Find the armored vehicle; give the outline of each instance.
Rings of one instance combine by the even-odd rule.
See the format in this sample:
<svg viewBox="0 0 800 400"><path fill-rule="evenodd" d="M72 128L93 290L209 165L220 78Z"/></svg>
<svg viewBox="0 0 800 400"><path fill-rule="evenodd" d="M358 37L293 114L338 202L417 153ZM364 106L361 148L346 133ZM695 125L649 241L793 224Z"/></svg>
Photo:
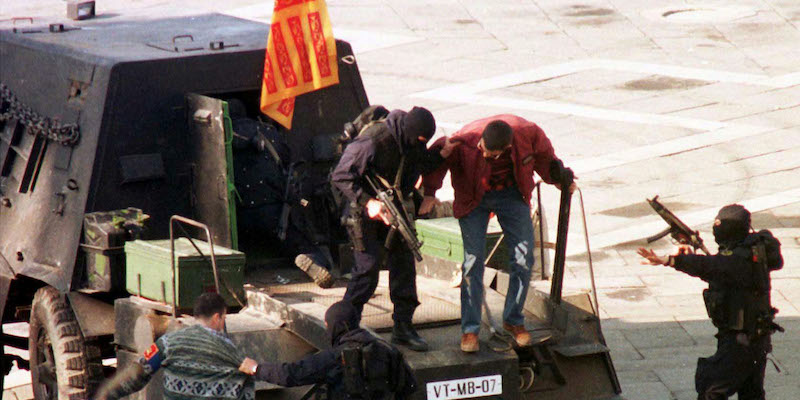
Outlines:
<svg viewBox="0 0 800 400"><path fill-rule="evenodd" d="M298 97L291 132L259 115L258 106L269 25L218 14L174 18L94 20L78 24L26 22L0 31L0 314L3 323L29 321L29 338L3 334L1 344L28 350L35 398L84 399L115 366L125 367L162 333L193 321L188 314L193 296L205 290L219 290L232 305L227 329L234 340L256 359L289 361L328 346L322 321L325 308L342 297L349 250L327 187L327 175L341 151L341 128L369 105L350 44L337 40L339 84ZM605 398L619 394L619 385L600 328L596 305L586 293L561 297L562 274L554 274L555 296L531 291L526 311L539 341L525 350L505 347L465 356L458 348L458 290L449 284L457 263L430 251L418 269L422 305L414 322L433 346L431 353L405 353L421 384L415 399L448 399L493 396L505 399ZM302 245L313 247L333 268L338 279L332 288L321 289L291 263ZM365 309L363 324L381 334L391 325L388 290L382 286ZM499 270L488 274L487 310L499 315L508 276ZM292 389L261 385L261 391L277 398L298 399L308 395L309 387ZM264 214L269 230L249 227L256 218L246 212L259 201L275 206ZM136 398L160 398L160 379L154 379ZM255 147L260 168L242 162ZM175 238L178 231L203 241ZM13 357L2 356L2 365L8 367ZM300 246L288 241L301 236ZM264 185L260 192L249 185Z"/></svg>

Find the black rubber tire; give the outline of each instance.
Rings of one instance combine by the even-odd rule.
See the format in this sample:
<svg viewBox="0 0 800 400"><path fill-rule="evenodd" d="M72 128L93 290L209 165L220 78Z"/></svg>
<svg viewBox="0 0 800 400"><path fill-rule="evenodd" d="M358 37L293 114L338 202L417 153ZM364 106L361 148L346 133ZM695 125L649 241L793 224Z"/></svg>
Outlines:
<svg viewBox="0 0 800 400"><path fill-rule="evenodd" d="M36 292L32 304L29 333L29 343L31 374L33 392L36 400L54 399L63 400L86 400L103 376L101 355L98 348L87 343L81 331L74 314L66 300L65 296L52 287L46 286ZM47 379L47 375L56 377L56 383Z"/></svg>

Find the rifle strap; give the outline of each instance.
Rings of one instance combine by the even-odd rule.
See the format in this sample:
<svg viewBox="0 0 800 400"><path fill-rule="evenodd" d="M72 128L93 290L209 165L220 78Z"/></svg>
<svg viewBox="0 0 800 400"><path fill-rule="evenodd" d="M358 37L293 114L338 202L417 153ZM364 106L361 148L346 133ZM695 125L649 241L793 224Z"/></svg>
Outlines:
<svg viewBox="0 0 800 400"><path fill-rule="evenodd" d="M395 189L399 189L399 188L404 170L405 162L406 158L404 154L401 158L397 173L395 177L394 186Z"/></svg>

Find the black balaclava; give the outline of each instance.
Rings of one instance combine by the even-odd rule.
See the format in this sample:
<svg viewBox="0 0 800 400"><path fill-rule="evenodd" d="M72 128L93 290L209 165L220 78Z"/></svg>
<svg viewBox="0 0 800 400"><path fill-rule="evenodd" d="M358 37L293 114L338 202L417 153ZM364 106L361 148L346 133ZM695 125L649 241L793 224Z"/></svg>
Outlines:
<svg viewBox="0 0 800 400"><path fill-rule="evenodd" d="M716 241L723 249L732 249L746 238L749 232L751 219L750 212L740 205L736 204L733 204L722 207L714 221L713 232Z"/></svg>
<svg viewBox="0 0 800 400"><path fill-rule="evenodd" d="M331 340L331 345L336 346L342 336L346 333L359 328L359 316L355 307L349 301L340 301L331 305L325 314L325 319L327 332Z"/></svg>
<svg viewBox="0 0 800 400"><path fill-rule="evenodd" d="M404 146L408 148L414 147L422 144L417 137L422 136L429 140L434 134L436 130L435 120L430 111L425 108L419 107L414 107L404 116L402 123L402 138Z"/></svg>

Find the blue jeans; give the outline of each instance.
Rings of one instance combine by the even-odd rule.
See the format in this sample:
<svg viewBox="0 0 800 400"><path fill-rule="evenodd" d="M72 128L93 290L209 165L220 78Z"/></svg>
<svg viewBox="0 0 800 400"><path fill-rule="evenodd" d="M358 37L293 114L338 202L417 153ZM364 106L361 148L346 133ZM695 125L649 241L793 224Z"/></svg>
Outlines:
<svg viewBox="0 0 800 400"><path fill-rule="evenodd" d="M486 234L490 213L494 212L502 229L509 254L510 270L510 280L503 313L503 322L512 325L521 325L525 322L522 312L529 285L534 262L533 251L534 237L529 205L524 202L522 196L515 186L503 190L486 192L479 205L467 215L459 219L465 255L462 266L461 303L461 324L463 333L478 333L481 323L481 310L484 293L483 278L486 248Z"/></svg>

